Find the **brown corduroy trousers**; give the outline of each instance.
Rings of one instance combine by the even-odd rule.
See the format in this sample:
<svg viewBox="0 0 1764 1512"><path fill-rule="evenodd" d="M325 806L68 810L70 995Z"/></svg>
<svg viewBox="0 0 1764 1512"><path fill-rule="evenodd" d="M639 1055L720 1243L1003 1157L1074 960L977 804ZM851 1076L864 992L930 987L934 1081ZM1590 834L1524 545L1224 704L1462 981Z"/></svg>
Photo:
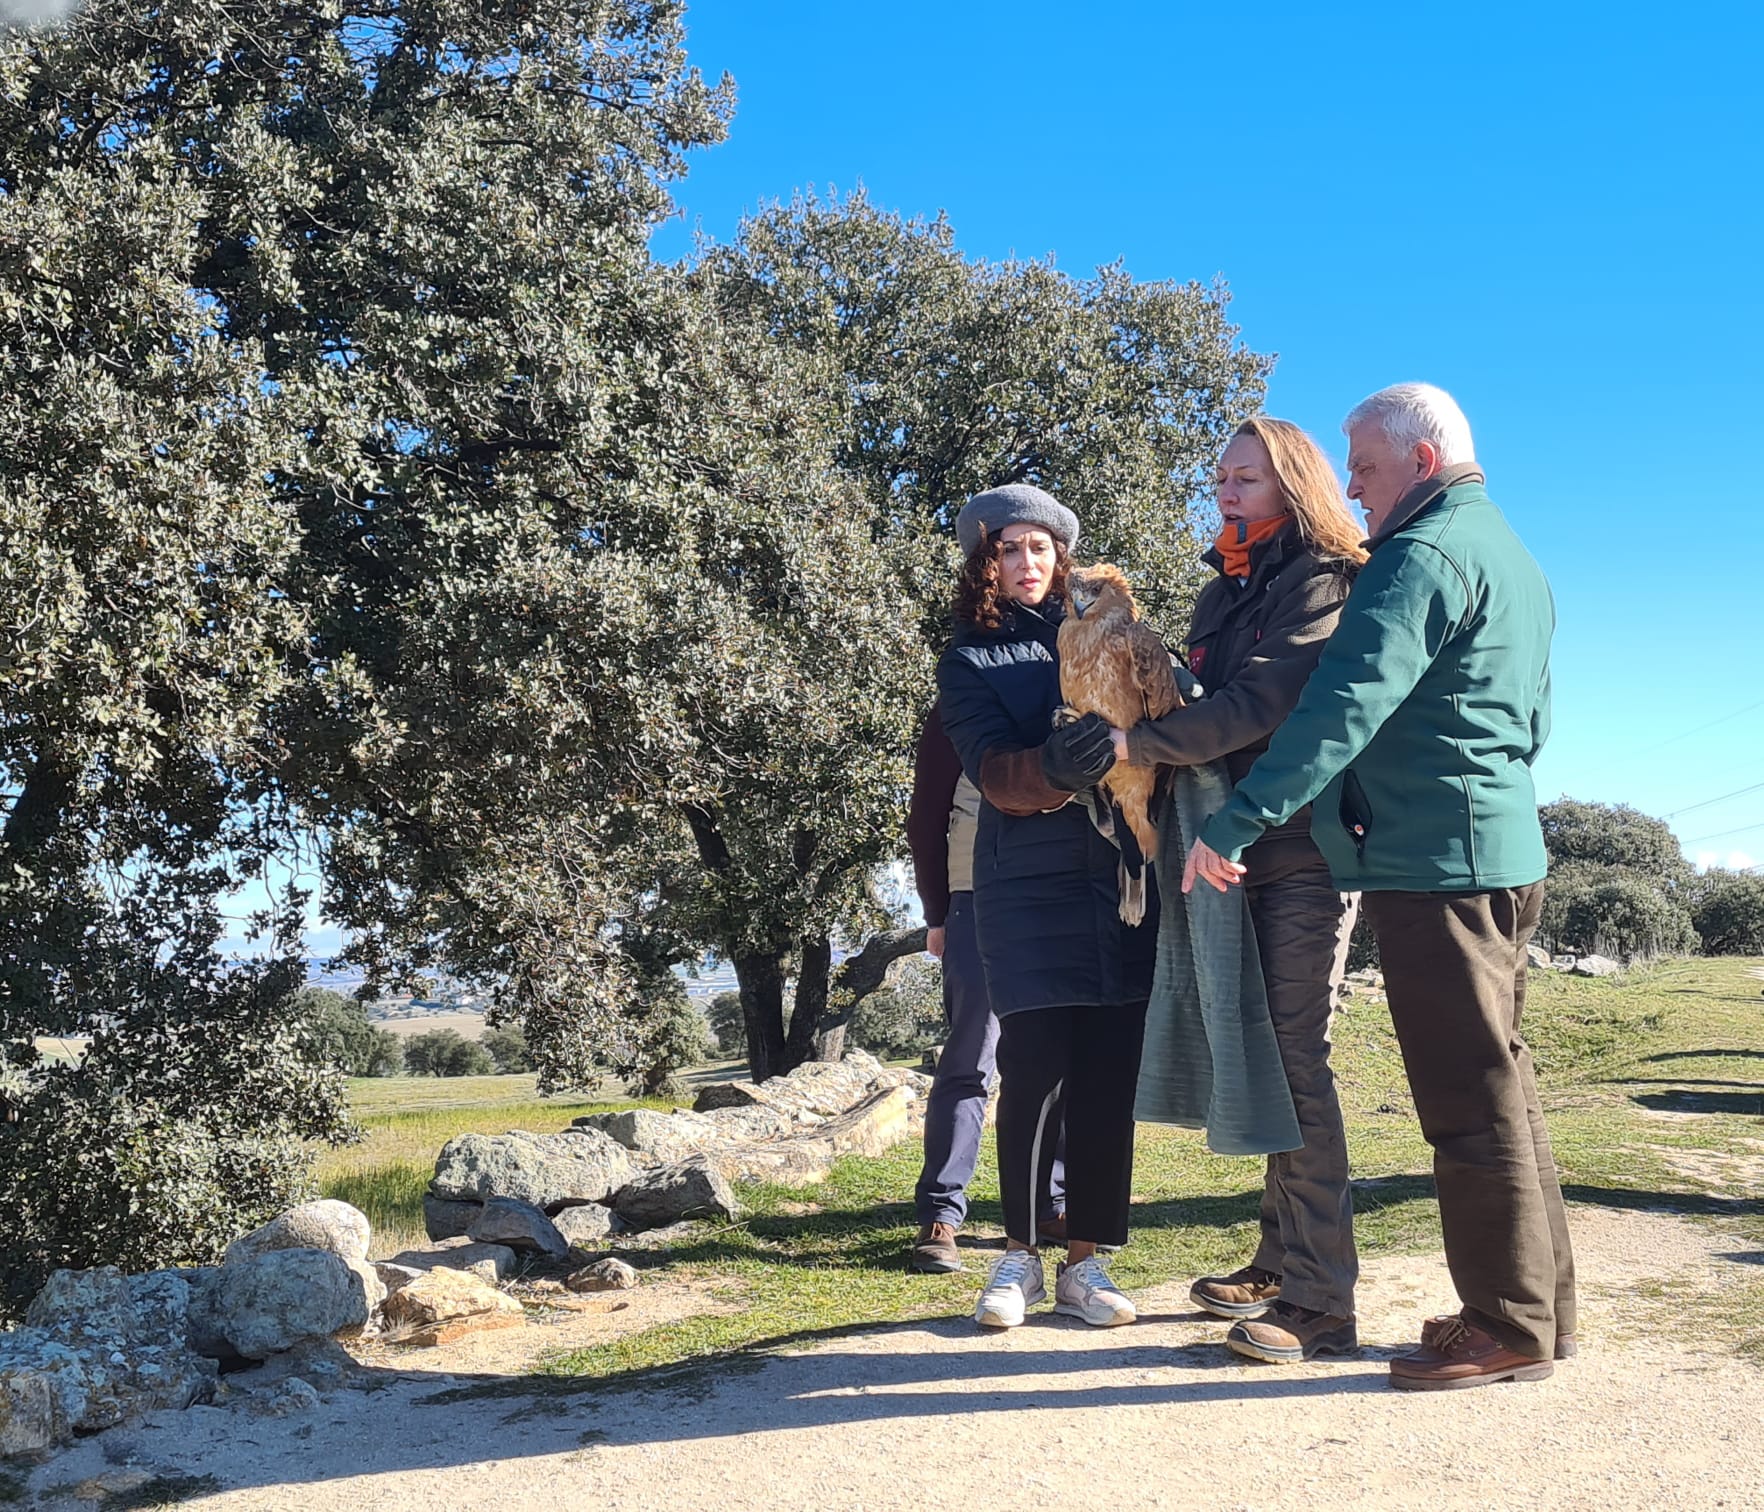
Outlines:
<svg viewBox="0 0 1764 1512"><path fill-rule="evenodd" d="M1471 893L1366 892L1362 903L1377 938L1389 1004L1422 1130L1431 1147L1447 1262L1467 1319L1519 1354L1551 1359L1558 1334L1572 1334L1577 1327L1573 1260L1560 1185L1535 1083L1531 1053L1520 1032L1527 976L1527 948L1542 909L1543 883Z"/></svg>

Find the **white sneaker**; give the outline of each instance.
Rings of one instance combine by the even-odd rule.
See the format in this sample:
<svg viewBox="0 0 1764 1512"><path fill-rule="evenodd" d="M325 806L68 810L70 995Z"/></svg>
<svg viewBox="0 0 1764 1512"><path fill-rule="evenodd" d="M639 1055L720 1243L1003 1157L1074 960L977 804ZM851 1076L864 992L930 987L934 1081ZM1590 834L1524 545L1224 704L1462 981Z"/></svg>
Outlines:
<svg viewBox="0 0 1764 1512"><path fill-rule="evenodd" d="M1115 1326L1135 1322L1138 1315L1133 1303L1116 1289L1101 1257L1093 1256L1077 1263L1061 1266L1057 1277L1055 1311L1060 1314L1077 1317L1095 1326Z"/></svg>
<svg viewBox="0 0 1764 1512"><path fill-rule="evenodd" d="M975 1319L982 1326L1004 1328L1019 1326L1024 1320L1027 1308L1046 1299L1042 1261L1040 1255L1019 1250L1008 1252L993 1263L975 1311Z"/></svg>

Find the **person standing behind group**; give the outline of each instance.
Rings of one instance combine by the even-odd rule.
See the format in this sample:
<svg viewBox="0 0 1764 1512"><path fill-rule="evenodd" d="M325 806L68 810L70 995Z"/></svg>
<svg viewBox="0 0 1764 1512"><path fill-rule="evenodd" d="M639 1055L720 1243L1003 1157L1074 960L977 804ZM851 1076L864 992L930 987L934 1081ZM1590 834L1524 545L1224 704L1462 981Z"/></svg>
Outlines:
<svg viewBox="0 0 1764 1512"><path fill-rule="evenodd" d="M1531 771L1550 725L1549 649L1556 615L1545 576L1486 492L1465 416L1448 394L1428 384L1402 384L1374 393L1347 416L1349 493L1366 511L1371 555L1298 705L1191 849L1183 886L1202 880L1221 889L1247 879L1243 859L1260 836L1316 799L1319 838L1338 886L1359 888L1379 946L1388 1002L1423 1134L1431 1146L1447 1262L1462 1305L1459 1313L1425 1321L1419 1348L1391 1360L1390 1382L1401 1389L1443 1389L1545 1377L1576 1348L1574 1264L1559 1181L1536 1089L1531 1053L1520 1034L1530 938L1537 925L1547 864Z"/></svg>
<svg viewBox="0 0 1764 1512"><path fill-rule="evenodd" d="M965 556L956 592L952 641L937 664L943 722L967 775L982 795L974 868L974 904L988 996L1000 1020L998 1161L1008 1249L994 1264L974 1315L983 1326L1013 1327L1045 1293L1035 1206L1054 1149L1054 1110L1065 1097L1067 1261L1057 1276L1056 1310L1102 1326L1134 1321L1136 1309L1114 1285L1097 1250L1127 1241L1134 1135L1133 1104L1156 949L1155 899L1143 925L1129 929L1119 918L1118 853L1072 796L1095 784L1115 762L1106 722L1094 714L1053 730L1061 697L1056 635L1065 612L1065 581L1080 525L1072 511L1040 489L1019 483L971 497L957 518L957 536Z"/></svg>
<svg viewBox="0 0 1764 1512"><path fill-rule="evenodd" d="M1260 1243L1250 1263L1227 1275L1201 1278L1190 1291L1198 1306L1238 1321L1225 1340L1236 1353L1277 1363L1357 1350L1354 1295L1357 1273L1345 1132L1330 1061L1332 1019L1359 900L1338 890L1311 835L1311 812L1306 806L1259 838L1247 853L1248 898L1272 1019L1303 1142L1302 1148L1268 1157L1260 1215ZM1297 701L1333 630L1366 550L1325 456L1308 435L1290 422L1261 416L1241 424L1223 454L1216 479L1222 530L1205 559L1217 574L1197 600L1188 637L1188 665L1206 689L1205 697L1114 736L1117 757L1138 764L1196 765L1223 758L1234 781L1246 774Z"/></svg>
<svg viewBox="0 0 1764 1512"><path fill-rule="evenodd" d="M916 885L927 927L927 950L941 962L946 1034L927 1101L924 1125L924 1163L914 1192L918 1231L908 1257L909 1268L924 1273L951 1273L965 1269L956 1239L967 1213L967 1193L980 1151L987 1101L995 1070L999 1025L988 1001L973 908L973 863L981 797L966 775L943 727L940 706L932 705L915 752L914 783L906 826ZM1063 1162L1057 1151L1047 1190L1040 1193L1038 1229L1042 1239L1064 1242Z"/></svg>

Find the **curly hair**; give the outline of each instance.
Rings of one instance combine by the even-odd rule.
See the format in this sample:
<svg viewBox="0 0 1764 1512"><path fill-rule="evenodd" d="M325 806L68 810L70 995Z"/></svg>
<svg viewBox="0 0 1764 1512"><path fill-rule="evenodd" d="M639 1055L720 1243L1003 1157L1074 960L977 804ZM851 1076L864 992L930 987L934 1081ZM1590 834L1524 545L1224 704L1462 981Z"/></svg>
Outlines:
<svg viewBox="0 0 1764 1512"><path fill-rule="evenodd" d="M958 574L952 606L954 617L988 630L998 630L1002 622L999 562L1004 544L1001 537L989 537L983 527L981 543L965 560ZM1065 600L1071 563L1069 551L1065 543L1054 536L1055 561L1045 602Z"/></svg>

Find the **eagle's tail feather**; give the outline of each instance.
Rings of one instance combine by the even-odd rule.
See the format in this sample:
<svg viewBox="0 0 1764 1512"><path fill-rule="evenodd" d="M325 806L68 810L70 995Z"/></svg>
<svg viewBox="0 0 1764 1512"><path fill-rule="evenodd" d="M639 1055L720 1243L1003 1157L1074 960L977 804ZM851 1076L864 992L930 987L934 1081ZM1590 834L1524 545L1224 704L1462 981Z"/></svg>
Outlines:
<svg viewBox="0 0 1764 1512"><path fill-rule="evenodd" d="M1138 926L1144 918L1147 901L1147 877L1150 861L1141 848L1133 829L1119 803L1111 803L1120 853L1117 872L1118 877L1119 917L1130 926Z"/></svg>

